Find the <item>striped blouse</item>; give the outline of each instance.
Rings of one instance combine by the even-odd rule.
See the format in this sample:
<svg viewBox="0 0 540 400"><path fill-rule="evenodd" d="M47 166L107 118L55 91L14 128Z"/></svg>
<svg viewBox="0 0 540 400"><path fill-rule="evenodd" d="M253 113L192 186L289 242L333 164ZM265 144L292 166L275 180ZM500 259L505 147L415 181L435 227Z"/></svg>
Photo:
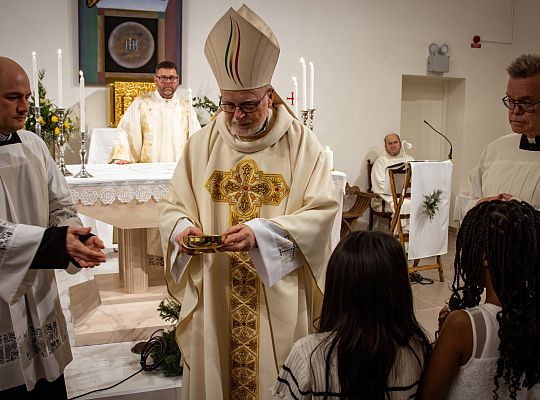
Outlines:
<svg viewBox="0 0 540 400"><path fill-rule="evenodd" d="M330 333L318 333L304 337L295 343L279 374L277 383L270 390L275 397L286 399L322 399L325 395L329 399L337 399L345 396L341 394L337 370L337 364L334 355L332 363L336 367L331 370L329 387L327 389L325 373L326 365L325 360L327 352L327 344L317 347ZM408 348L403 348L398 351L396 361L388 379L387 400L400 400L411 399L415 397L421 373L423 369L424 355L418 345L413 344L413 348L418 349L415 354Z"/></svg>

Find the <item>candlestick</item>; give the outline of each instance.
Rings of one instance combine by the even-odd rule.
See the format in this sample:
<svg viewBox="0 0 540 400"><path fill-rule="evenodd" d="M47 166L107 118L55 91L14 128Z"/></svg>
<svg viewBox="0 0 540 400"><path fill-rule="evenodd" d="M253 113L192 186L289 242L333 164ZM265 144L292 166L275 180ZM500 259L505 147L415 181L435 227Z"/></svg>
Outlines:
<svg viewBox="0 0 540 400"><path fill-rule="evenodd" d="M39 107L40 103L39 102L39 89L38 80L37 59L37 54L34 50L32 53L32 65L33 69L32 74L33 79L34 97L34 106L35 106Z"/></svg>
<svg viewBox="0 0 540 400"><path fill-rule="evenodd" d="M59 161L58 166L61 172L65 176L71 176L72 174L66 167L64 157L64 152L65 148L64 148L66 141L64 133L64 127L65 109L61 108L57 109L58 118L58 122L60 131L58 136L56 140L59 148Z"/></svg>
<svg viewBox="0 0 540 400"><path fill-rule="evenodd" d="M82 132L86 132L85 123L85 80L82 69L79 73L80 77L80 131Z"/></svg>
<svg viewBox="0 0 540 400"><path fill-rule="evenodd" d="M300 60L302 67L302 110L307 110L307 102L306 77L306 65L305 61L303 57L301 57Z"/></svg>
<svg viewBox="0 0 540 400"><path fill-rule="evenodd" d="M312 109L314 109L314 66L313 62L309 62L310 68L310 104L309 108Z"/></svg>
<svg viewBox="0 0 540 400"><path fill-rule="evenodd" d="M62 50L58 48L57 54L58 52L58 91L57 108L61 109L62 108L63 108L62 85Z"/></svg>
<svg viewBox="0 0 540 400"><path fill-rule="evenodd" d="M293 86L294 97L296 101L294 104L294 112L296 117L298 117L298 110L299 112L298 105L298 85L297 78L293 76L292 78Z"/></svg>
<svg viewBox="0 0 540 400"><path fill-rule="evenodd" d="M81 130L80 134L81 136L80 156L81 160L81 168L79 172L75 175L75 178L85 178L94 177L85 169L86 147L86 132Z"/></svg>

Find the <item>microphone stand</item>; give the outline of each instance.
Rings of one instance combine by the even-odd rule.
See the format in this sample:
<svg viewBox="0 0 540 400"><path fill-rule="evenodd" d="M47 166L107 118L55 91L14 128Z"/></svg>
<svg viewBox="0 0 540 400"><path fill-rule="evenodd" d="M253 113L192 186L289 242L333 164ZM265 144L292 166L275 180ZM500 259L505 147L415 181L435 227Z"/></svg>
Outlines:
<svg viewBox="0 0 540 400"><path fill-rule="evenodd" d="M446 136L436 129L429 123L425 120L423 122L427 125L434 131L444 138L450 145L450 150L448 155L448 159L451 160L452 160L452 144L448 138Z"/></svg>

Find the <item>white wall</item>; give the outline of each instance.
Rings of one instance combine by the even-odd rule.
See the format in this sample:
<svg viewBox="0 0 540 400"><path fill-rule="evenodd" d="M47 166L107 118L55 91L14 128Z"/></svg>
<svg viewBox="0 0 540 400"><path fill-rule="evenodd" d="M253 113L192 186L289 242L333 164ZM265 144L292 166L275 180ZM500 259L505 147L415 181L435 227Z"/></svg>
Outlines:
<svg viewBox="0 0 540 400"><path fill-rule="evenodd" d="M506 79L505 67L516 56L525 52L540 52L537 29L540 12L540 0L515 0L515 23L512 28L512 0L306 0L290 1L245 0L271 26L281 45L281 55L274 77L274 85L280 94L287 95L291 89L291 76L300 74L299 56L314 61L316 68L316 108L315 131L321 142L334 150L335 166L348 174L350 182L365 186L365 157L368 152L379 151L382 147L382 138L388 131L400 130L402 75L426 75L427 47L431 42L446 43L450 46L450 72L444 76L466 79L463 130L460 147L454 149L454 154L460 153L459 181L463 182L485 144L509 131L505 111L500 101L505 92ZM76 73L77 69L77 2L73 0L53 0L45 2L28 0L0 0L2 9L0 20L1 54L15 59L30 71L32 50L38 51L38 63L49 70L45 82L51 96L56 97L56 48L63 47L66 58L64 84L66 105L77 103ZM184 86L192 88L195 95L207 95L217 101L217 89L203 53L206 36L213 25L229 6L240 7L241 1L204 0L184 0L183 34ZM90 128L106 124L106 99L104 88L90 88L88 92L87 119ZM481 49L470 49L470 43L476 33L486 40L512 43L483 43Z"/></svg>

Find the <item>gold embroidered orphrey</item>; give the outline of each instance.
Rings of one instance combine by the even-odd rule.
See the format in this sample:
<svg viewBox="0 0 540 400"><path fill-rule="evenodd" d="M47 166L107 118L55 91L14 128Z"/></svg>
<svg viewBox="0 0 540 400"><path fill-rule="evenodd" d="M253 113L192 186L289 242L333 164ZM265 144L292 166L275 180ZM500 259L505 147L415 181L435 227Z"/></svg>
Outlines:
<svg viewBox="0 0 540 400"><path fill-rule="evenodd" d="M258 399L258 389L259 319L259 280L254 266L247 252L230 252L229 257L230 270L229 277L229 315L230 357L230 373L231 399L254 400ZM244 159L228 172L220 171L214 171L204 187L210 192L212 200L216 202L227 202L230 206L230 225L233 226L250 220L260 216L260 208L264 205L278 206L289 192L289 188L281 174L266 174L258 169L256 162L251 159Z"/></svg>

